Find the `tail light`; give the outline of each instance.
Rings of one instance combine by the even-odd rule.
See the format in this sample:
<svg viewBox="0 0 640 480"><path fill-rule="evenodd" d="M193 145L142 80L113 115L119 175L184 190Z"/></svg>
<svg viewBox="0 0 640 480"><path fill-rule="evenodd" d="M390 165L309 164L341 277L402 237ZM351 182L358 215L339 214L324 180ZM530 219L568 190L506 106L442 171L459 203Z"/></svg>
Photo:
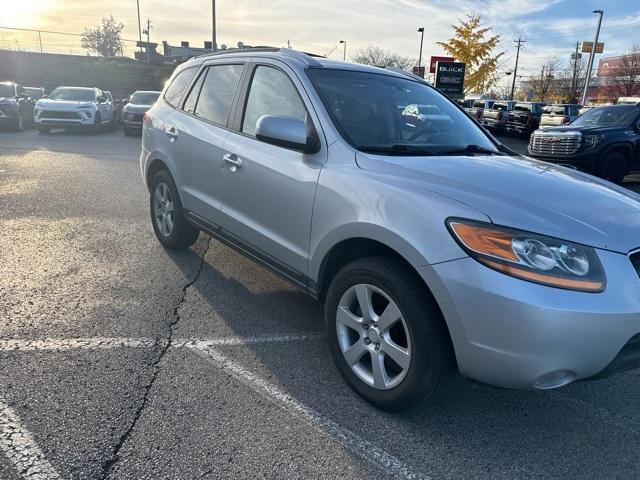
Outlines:
<svg viewBox="0 0 640 480"><path fill-rule="evenodd" d="M570 122L570 117L568 116L564 116L562 122L562 124L569 124Z"/></svg>

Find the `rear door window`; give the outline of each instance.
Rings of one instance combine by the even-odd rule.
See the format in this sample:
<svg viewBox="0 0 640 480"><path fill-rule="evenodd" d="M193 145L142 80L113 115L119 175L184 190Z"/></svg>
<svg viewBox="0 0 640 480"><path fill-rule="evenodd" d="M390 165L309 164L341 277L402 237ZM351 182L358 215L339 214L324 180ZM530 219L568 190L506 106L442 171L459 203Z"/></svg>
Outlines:
<svg viewBox="0 0 640 480"><path fill-rule="evenodd" d="M209 67L203 75L205 75L194 111L195 115L220 125L226 125L228 120L235 92L238 85L243 68L243 64L235 64L231 65L216 65Z"/></svg>
<svg viewBox="0 0 640 480"><path fill-rule="evenodd" d="M531 104L525 104L519 103L515 105L514 110L517 111L530 112L532 111L532 107Z"/></svg>

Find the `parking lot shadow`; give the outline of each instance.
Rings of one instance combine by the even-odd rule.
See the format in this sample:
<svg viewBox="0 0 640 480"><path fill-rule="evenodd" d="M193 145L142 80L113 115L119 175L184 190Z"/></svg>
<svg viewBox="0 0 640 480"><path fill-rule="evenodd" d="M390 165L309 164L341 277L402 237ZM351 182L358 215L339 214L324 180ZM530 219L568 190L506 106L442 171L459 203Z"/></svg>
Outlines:
<svg viewBox="0 0 640 480"><path fill-rule="evenodd" d="M375 445L386 450L419 471L436 478L633 478L639 470L640 446L640 418L637 399L640 395L638 375L632 372L605 381L582 383L555 392L529 392L493 388L456 377L432 399L415 410L398 414L383 413L362 400L346 386L335 369L323 338L283 344L248 344L224 348L226 355L282 388L290 395ZM322 332L322 306L288 284L212 239L200 275L185 298L175 336L183 338L200 338Z"/></svg>

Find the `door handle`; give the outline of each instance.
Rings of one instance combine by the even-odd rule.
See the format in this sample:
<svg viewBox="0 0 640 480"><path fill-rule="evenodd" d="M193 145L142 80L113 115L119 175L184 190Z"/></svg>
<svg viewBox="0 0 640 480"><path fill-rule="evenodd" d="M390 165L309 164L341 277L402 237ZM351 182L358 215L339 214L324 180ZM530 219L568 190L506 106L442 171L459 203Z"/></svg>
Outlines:
<svg viewBox="0 0 640 480"><path fill-rule="evenodd" d="M165 132L167 136L173 139L179 138L178 137L178 130L173 126L168 126L165 128Z"/></svg>
<svg viewBox="0 0 640 480"><path fill-rule="evenodd" d="M223 161L231 166L231 170L234 171L242 167L242 160L238 158L235 154L227 154L223 156Z"/></svg>

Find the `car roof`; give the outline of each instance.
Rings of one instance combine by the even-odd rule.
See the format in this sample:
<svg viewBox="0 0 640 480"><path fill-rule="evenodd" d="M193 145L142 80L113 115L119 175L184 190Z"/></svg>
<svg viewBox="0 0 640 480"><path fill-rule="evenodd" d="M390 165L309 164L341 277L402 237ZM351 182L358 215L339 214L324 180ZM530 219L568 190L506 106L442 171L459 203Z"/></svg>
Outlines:
<svg viewBox="0 0 640 480"><path fill-rule="evenodd" d="M161 94L161 91L157 91L141 90L135 90L132 95L135 94L139 93L146 94Z"/></svg>
<svg viewBox="0 0 640 480"><path fill-rule="evenodd" d="M228 49L207 54L196 57L186 62L181 66L180 70L193 66L199 65L204 61L226 56L247 56L278 59L285 62L290 65L297 65L308 68L323 68L383 74L396 77L415 80L424 82L424 79L405 71L391 67L382 66L378 67L329 59L315 55L300 51L286 48L264 47L249 47L251 48L233 49Z"/></svg>
<svg viewBox="0 0 640 480"><path fill-rule="evenodd" d="M86 90L90 90L94 91L98 89L95 87L83 87L65 86L60 86L55 89L67 89Z"/></svg>

